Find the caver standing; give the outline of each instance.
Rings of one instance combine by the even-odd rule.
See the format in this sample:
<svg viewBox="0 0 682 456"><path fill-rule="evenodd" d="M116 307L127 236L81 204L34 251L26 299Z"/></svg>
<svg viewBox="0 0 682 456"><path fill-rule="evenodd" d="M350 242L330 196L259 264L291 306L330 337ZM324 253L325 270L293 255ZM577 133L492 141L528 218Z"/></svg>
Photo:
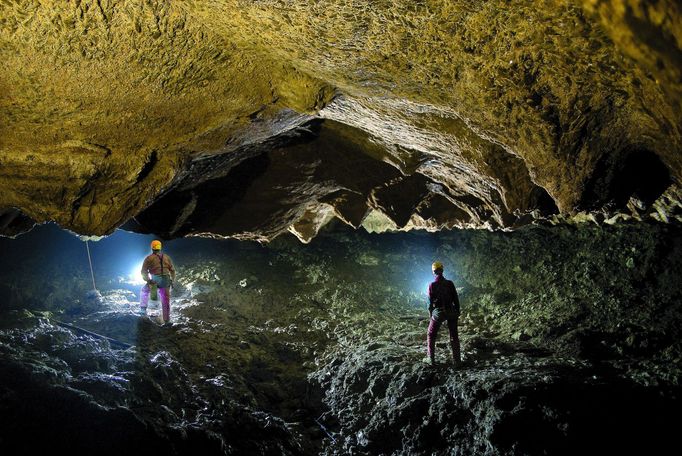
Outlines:
<svg viewBox="0 0 682 456"><path fill-rule="evenodd" d="M452 281L443 277L443 265L439 260L432 264L432 269L435 279L428 287L430 320L427 335L427 357L423 360L433 365L435 362L435 343L438 330L443 322L447 322L449 332L454 364L457 366L461 365L461 360L460 345L457 325L460 312L460 305L456 289Z"/></svg>
<svg viewBox="0 0 682 456"><path fill-rule="evenodd" d="M141 271L142 277L146 283L141 290L140 299L141 312L146 313L152 285L158 287L158 292L161 298L163 323L168 323L170 319L170 289L175 279L175 269L172 261L170 257L161 252L162 246L160 241L154 239L151 244L152 253L146 257L143 263Z"/></svg>

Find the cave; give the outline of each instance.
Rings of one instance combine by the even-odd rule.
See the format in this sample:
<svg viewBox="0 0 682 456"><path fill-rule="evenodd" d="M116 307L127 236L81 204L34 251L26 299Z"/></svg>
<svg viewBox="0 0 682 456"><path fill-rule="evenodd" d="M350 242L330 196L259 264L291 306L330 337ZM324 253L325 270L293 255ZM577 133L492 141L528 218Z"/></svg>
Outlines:
<svg viewBox="0 0 682 456"><path fill-rule="evenodd" d="M681 418L682 244L682 11L676 0L534 1L255 1L80 0L64 2L0 1L0 240L0 453L14 456L50 453L209 455L487 455L665 454L674 448ZM158 241L175 277L170 287L143 263ZM458 299L459 311L444 306L436 272L441 266ZM446 314L429 357L426 339L440 315ZM457 327L459 352L452 352L451 328Z"/></svg>

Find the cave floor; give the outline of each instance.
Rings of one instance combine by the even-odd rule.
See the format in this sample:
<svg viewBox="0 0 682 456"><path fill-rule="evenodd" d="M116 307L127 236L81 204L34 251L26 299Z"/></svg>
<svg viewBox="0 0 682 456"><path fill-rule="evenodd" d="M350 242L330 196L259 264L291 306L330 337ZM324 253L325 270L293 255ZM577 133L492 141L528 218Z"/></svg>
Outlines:
<svg viewBox="0 0 682 456"><path fill-rule="evenodd" d="M571 454L588 449L598 451L621 450L662 445L678 415L679 378L676 370L651 356L601 356L599 347L609 342L600 339L588 357L583 347L546 343L520 322L510 331L493 321L494 312L481 306L467 306L466 290L462 293L464 309L459 327L465 365L457 369L450 363L445 327L439 333L436 367L423 364L428 313L424 310L423 286L429 279L402 265L419 263L418 253L431 247L408 250L405 239L392 239L383 252L364 240L340 238L306 249L287 241L267 248L248 245L215 248L178 247L173 254L180 273L171 306L171 325L161 326L154 321L159 307L150 307L151 318L140 314L138 306L139 287L113 267L98 270L101 299L95 300L62 285L76 281L70 268L47 266L40 276L53 291L46 300L44 294L27 309L4 308L0 332L2 415L15 417L4 429L0 447L34 450L64 445L83 450L119 454L135 442L145 448L165 449L181 454L201 448L207 454ZM68 324L114 339L114 343L59 324ZM3 280L14 275L17 283L23 268L3 271ZM24 293L40 289L38 282L23 281ZM110 425L128 438L121 440L103 431ZM26 436L39 432L46 435L42 442L34 442ZM98 438L83 437L83 428L97 431Z"/></svg>

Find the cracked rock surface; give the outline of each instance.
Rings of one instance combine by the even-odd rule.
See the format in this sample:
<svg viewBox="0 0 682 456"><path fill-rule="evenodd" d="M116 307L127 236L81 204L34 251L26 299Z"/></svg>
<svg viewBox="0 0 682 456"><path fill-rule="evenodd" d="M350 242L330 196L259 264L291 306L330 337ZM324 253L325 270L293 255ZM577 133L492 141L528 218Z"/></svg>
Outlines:
<svg viewBox="0 0 682 456"><path fill-rule="evenodd" d="M541 218L601 214L664 220L679 218L682 38L680 6L674 0L582 1L395 1L192 1L80 0L66 3L19 0L0 3L0 196L0 231L12 236L33 222L53 221L82 235L104 235L129 222L140 231L155 230L170 237L194 234L269 241L288 230L307 242L334 217L351 225L395 229L463 227L517 227ZM254 219L241 215L254 210Z"/></svg>

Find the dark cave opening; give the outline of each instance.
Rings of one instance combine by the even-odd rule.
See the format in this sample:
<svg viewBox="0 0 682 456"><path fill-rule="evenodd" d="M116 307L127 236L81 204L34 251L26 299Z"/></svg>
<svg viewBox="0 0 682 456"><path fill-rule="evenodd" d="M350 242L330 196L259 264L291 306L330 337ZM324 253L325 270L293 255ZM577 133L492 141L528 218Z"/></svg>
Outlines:
<svg viewBox="0 0 682 456"><path fill-rule="evenodd" d="M638 199L645 208L651 206L666 190L672 183L669 170L657 155L650 150L639 148L628 148L615 156L606 156L597 164L593 179L587 184L583 197L584 205L590 208L595 208L609 203L620 209L625 207L631 198ZM590 201L589 205L584 203Z"/></svg>
<svg viewBox="0 0 682 456"><path fill-rule="evenodd" d="M643 149L635 149L625 155L625 160L621 169L617 172L612 185L614 198L619 207L627 203L630 197L634 197L640 200L648 207L669 187L672 182L668 169L653 152Z"/></svg>
<svg viewBox="0 0 682 456"><path fill-rule="evenodd" d="M201 170L191 170L188 176L178 184L178 189L173 189L157 200L149 207L135 217L134 223L130 223L127 228L146 233L151 232L161 233L168 238L183 236L195 231L203 231L214 222L216 211L228 212L233 205L235 201L240 201L258 176L262 175L268 167L270 160L267 153L262 153L245 159L241 162L234 165L225 167L224 175L215 176L202 174ZM203 181L200 187L187 190L183 189L183 181L195 181L199 179ZM164 227L172 227L171 233ZM177 213L188 212L179 217ZM176 208L186 208L180 211ZM191 222L186 220L191 217Z"/></svg>
<svg viewBox="0 0 682 456"><path fill-rule="evenodd" d="M13 208L0 211L0 232L5 236L12 237L30 230L35 225L34 221L25 215L20 210Z"/></svg>
<svg viewBox="0 0 682 456"><path fill-rule="evenodd" d="M537 186L533 188L531 194L531 198L530 198L533 203L531 207L536 208L544 215L558 214L559 212L558 208L554 200L544 188Z"/></svg>

